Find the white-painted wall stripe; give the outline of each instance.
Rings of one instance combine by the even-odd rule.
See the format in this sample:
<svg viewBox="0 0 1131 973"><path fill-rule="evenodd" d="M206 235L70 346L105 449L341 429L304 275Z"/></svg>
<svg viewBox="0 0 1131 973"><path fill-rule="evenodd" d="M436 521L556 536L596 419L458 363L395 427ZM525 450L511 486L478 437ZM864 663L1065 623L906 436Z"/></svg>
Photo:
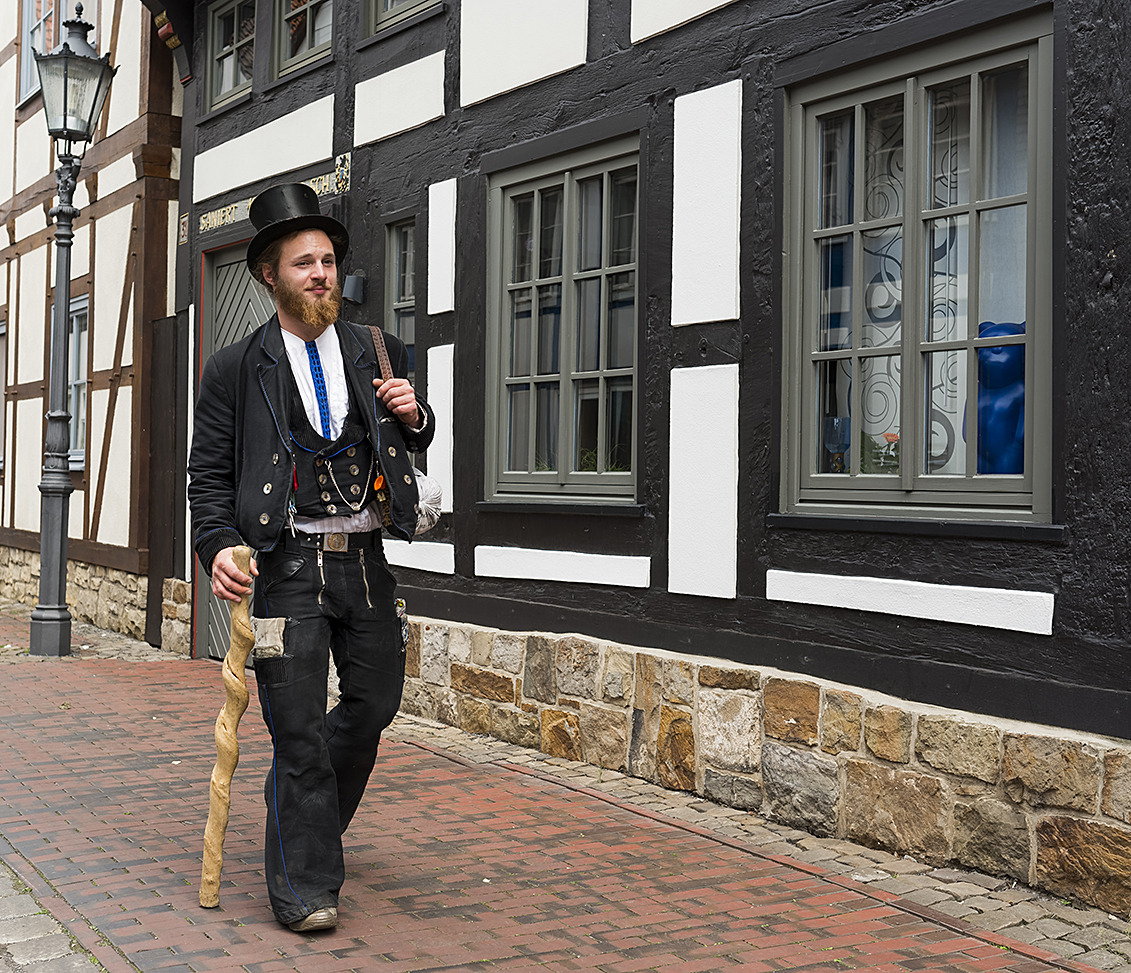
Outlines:
<svg viewBox="0 0 1131 973"><path fill-rule="evenodd" d="M572 583L584 583L645 588L650 584L650 557L595 554L507 547L479 546L475 548L475 572L477 576L511 578Z"/></svg>
<svg viewBox="0 0 1131 973"><path fill-rule="evenodd" d="M768 570L767 575L767 599L772 600L876 612L1046 635L1051 635L1055 599L1053 594L1035 591L937 584L905 580Z"/></svg>
<svg viewBox="0 0 1131 973"><path fill-rule="evenodd" d="M632 0L630 32L631 42L635 43L688 22L706 13L727 5L734 0Z"/></svg>
<svg viewBox="0 0 1131 973"><path fill-rule="evenodd" d="M455 282L455 227L457 191L455 178L429 185L428 240L428 278L427 311L430 315L454 310Z"/></svg>
<svg viewBox="0 0 1131 973"><path fill-rule="evenodd" d="M737 364L673 369L671 374L669 475L668 590L675 593L734 599L737 593L738 467L738 415L739 373Z"/></svg>
<svg viewBox="0 0 1131 973"><path fill-rule="evenodd" d="M675 107L671 320L673 325L737 319L740 313L739 238L741 187L741 81L735 81L676 98Z"/></svg>
<svg viewBox="0 0 1131 973"><path fill-rule="evenodd" d="M355 87L355 146L376 141L419 126L444 115L444 52L441 51L358 83Z"/></svg>
<svg viewBox="0 0 1131 973"><path fill-rule="evenodd" d="M386 557L390 565L450 575L455 574L454 553L454 545L445 543L417 541L411 543L386 537L382 540Z"/></svg>
<svg viewBox="0 0 1131 973"><path fill-rule="evenodd" d="M313 103L293 110L280 118L240 135L197 155L194 168L193 202L208 199L223 192L278 174L289 172L333 157L334 96L330 95Z"/></svg>
<svg viewBox="0 0 1131 973"><path fill-rule="evenodd" d="M436 426L432 442L427 451L429 475L438 481L443 491L441 507L442 512L453 512L453 420L454 398L454 345L448 344L428 348L427 399L436 417Z"/></svg>

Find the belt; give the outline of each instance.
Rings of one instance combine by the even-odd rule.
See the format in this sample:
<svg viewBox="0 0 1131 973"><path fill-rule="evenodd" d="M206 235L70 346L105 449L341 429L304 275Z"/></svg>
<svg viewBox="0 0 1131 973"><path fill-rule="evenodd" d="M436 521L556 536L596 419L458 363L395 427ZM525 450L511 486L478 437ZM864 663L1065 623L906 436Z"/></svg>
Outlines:
<svg viewBox="0 0 1131 973"><path fill-rule="evenodd" d="M293 537L286 529L283 534L282 548L287 551L317 550L334 553L342 553L352 550L377 547L380 543L378 531L355 532L309 533L297 531Z"/></svg>

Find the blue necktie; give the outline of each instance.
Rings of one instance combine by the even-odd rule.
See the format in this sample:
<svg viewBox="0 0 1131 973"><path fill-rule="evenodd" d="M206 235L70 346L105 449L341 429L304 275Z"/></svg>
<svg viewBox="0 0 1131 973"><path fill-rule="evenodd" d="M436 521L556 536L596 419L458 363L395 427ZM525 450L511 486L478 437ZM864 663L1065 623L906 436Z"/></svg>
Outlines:
<svg viewBox="0 0 1131 973"><path fill-rule="evenodd" d="M314 341L310 341L305 343L308 355L312 377L317 399L323 435L327 439L331 439L330 415L327 390L318 350Z"/></svg>

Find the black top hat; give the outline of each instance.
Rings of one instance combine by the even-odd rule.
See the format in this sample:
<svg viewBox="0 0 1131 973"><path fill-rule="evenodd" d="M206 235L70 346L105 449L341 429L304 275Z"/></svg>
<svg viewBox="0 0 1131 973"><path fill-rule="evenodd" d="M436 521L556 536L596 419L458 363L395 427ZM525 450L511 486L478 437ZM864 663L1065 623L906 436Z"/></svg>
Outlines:
<svg viewBox="0 0 1131 973"><path fill-rule="evenodd" d="M249 217L257 232L247 249L247 266L254 276L257 272L260 255L273 242L281 237L306 229L316 229L324 231L330 239L334 249L337 262L341 265L348 249L349 237L346 228L337 220L321 213L317 193L307 184L293 183L275 186L266 190L254 199L249 210Z"/></svg>

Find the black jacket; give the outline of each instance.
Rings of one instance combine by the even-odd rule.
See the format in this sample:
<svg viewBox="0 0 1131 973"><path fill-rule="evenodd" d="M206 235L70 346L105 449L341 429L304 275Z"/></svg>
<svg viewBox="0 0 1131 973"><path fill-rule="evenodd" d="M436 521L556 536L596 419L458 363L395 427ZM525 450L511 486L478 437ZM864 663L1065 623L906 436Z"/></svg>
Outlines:
<svg viewBox="0 0 1131 973"><path fill-rule="evenodd" d="M196 552L208 572L215 554L226 547L245 544L260 552L273 550L286 523L286 508L294 466L288 423L291 389L285 348L277 314L246 338L211 355L203 370L195 413L188 485ZM343 354L347 382L361 409L386 482L389 486L392 525L387 528L392 535L411 542L415 531L418 495L409 454L426 449L434 434L434 415L422 398L416 398L420 410L427 419L421 432L414 433L394 418L377 395L372 380L381 376L369 328L340 321L335 324ZM386 343L395 377L407 377L408 351L398 338L386 333Z"/></svg>

